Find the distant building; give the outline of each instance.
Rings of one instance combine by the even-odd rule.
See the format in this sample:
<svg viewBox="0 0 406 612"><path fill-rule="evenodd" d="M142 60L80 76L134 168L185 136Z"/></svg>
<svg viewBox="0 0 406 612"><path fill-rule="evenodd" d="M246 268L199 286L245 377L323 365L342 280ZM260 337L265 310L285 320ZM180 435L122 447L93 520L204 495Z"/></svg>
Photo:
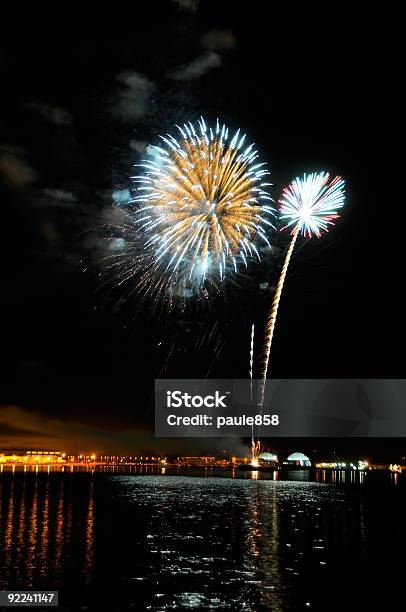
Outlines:
<svg viewBox="0 0 406 612"><path fill-rule="evenodd" d="M272 465L276 467L278 462L278 456L269 452L264 452L259 455L258 459L260 460L260 465L262 461L264 464L273 466Z"/></svg>
<svg viewBox="0 0 406 612"><path fill-rule="evenodd" d="M188 466L215 466L217 462L215 456L188 456L180 458L180 464Z"/></svg>
<svg viewBox="0 0 406 612"><path fill-rule="evenodd" d="M290 465L297 467L311 467L311 462L309 458L310 457L308 457L302 453L298 452L295 452L290 455L289 455L284 463Z"/></svg>
<svg viewBox="0 0 406 612"><path fill-rule="evenodd" d="M13 449L11 450L6 450L0 451L0 464L32 464L36 465L41 464L52 464L65 462L67 456L62 451L48 450L29 450Z"/></svg>

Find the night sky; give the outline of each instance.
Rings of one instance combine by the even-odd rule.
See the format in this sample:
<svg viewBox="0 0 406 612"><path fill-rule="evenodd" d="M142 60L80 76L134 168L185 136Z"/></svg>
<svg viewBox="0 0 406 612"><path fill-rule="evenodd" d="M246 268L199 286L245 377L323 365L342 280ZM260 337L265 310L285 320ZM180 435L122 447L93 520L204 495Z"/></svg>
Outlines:
<svg viewBox="0 0 406 612"><path fill-rule="evenodd" d="M248 373L249 330L254 320L260 332L272 293L259 289L259 283L275 283L289 236L278 234L274 254L250 271L251 277L209 305L193 299L185 312L154 311L148 301L141 309L136 298L124 299L129 287L107 292L100 281L109 247L102 225L119 222L119 212L113 206L113 195L131 187L132 165L140 161L147 146L178 123L204 116L209 121L218 117L232 128L240 127L257 146L262 160L268 161L275 200L286 183L302 172L326 169L347 179L347 202L336 228L320 239L302 240L293 259L281 305L271 359L271 374L278 378L394 378L403 376L404 319L402 234L403 204L394 162L399 120L397 109L396 41L383 45L381 15L356 17L347 11L285 18L279 22L262 13L264 3L224 3L169 1L150 2L142 15L124 15L107 30L97 28L80 35L44 28L44 33L9 38L3 45L0 69L7 94L1 96L0 185L2 203L1 342L0 447L47 446L83 450L133 452L143 449L184 450L209 448L207 443L154 440L152 430L154 377L246 377ZM396 444L376 441L373 448Z"/></svg>

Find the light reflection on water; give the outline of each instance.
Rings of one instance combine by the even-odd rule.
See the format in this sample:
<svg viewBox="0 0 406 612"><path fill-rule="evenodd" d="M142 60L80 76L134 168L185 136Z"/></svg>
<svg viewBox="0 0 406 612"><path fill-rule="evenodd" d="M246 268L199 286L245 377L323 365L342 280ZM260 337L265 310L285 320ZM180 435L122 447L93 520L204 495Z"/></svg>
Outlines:
<svg viewBox="0 0 406 612"><path fill-rule="evenodd" d="M402 477L368 488L369 474L317 473L318 482L307 482L309 472L293 472L290 481L277 481L274 473L245 473L242 479L231 473L229 478L204 476L187 477L157 473L140 475L91 471L87 472L28 470L4 470L0 476L0 588L60 589L62 606L74 611L90 605L109 610L126 610L132 607L142 610L222 609L241 610L334 610L355 584L364 594L382 578L382 553L388 555L401 544L404 533L401 519L405 509ZM344 577L338 593L331 597L331 587Z"/></svg>
<svg viewBox="0 0 406 612"><path fill-rule="evenodd" d="M66 566L66 562L73 558L72 554L73 548L79 543L84 553L76 556L75 563L79 561L80 581L90 578L93 566L94 534L94 505L93 484L91 480L81 492L85 494L81 499L74 499L71 483L66 484L61 473L50 475L49 470L26 472L28 471L15 471L3 472L0 482L0 582L1 588L51 588L54 578L61 584ZM78 522L72 534L73 513Z"/></svg>

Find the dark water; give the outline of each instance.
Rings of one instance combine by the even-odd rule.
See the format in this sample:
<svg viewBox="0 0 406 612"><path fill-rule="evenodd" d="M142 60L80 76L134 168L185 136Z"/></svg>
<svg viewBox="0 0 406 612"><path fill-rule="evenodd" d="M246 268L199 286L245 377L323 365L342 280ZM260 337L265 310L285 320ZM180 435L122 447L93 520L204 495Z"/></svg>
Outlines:
<svg viewBox="0 0 406 612"><path fill-rule="evenodd" d="M249 611L262 610L380 610L383 600L387 610L404 610L405 606L389 603L395 595L403 594L404 566L396 560L396 554L404 555L406 494L403 478L369 473L363 479L355 476L345 482L325 483L321 473L318 482L272 480L272 474L263 480L254 480L251 473L240 479L198 476L144 475L101 472L19 472L3 471L0 476L0 589L54 589L60 591L60 610L207 610L216 609Z"/></svg>

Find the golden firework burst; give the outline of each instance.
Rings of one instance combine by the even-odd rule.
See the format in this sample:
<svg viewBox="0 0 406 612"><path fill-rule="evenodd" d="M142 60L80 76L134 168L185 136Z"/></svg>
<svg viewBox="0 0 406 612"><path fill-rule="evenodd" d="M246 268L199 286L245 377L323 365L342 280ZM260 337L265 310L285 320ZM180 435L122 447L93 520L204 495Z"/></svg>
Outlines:
<svg viewBox="0 0 406 612"><path fill-rule="evenodd" d="M136 194L131 202L136 204L134 222L146 237L145 247L153 250L154 264L160 271L164 270L172 281L177 275L202 282L208 277L216 277L223 280L227 272L237 273L239 262L246 266L250 257L261 259L255 242L258 237L270 245L266 233L266 226L274 227L266 216L273 215L273 210L269 203L272 199L265 189L271 183L264 183L262 178L269 174L264 163L257 163L258 156L253 144L244 148L245 135L241 135L239 129L230 140L228 129L217 122L214 128L207 127L202 117L196 130L191 122L177 127L180 135L177 139L169 134L162 138L164 145L151 147L153 154L139 166L144 169L144 175L131 177L137 182Z"/></svg>

